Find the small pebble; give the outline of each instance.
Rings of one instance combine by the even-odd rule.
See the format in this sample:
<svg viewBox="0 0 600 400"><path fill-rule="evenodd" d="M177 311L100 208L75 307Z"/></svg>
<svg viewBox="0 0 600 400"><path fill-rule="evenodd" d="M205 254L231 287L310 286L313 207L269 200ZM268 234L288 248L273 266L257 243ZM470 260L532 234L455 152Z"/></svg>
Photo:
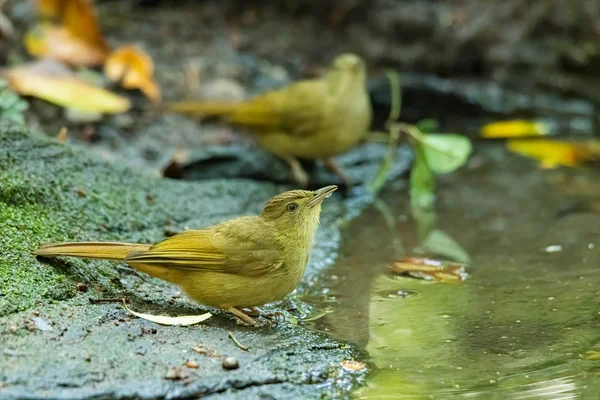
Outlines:
<svg viewBox="0 0 600 400"><path fill-rule="evenodd" d="M10 325L9 328L10 332L14 334L15 333L17 332L18 328L16 325Z"/></svg>
<svg viewBox="0 0 600 400"><path fill-rule="evenodd" d="M82 283L78 283L76 286L77 291L82 292L87 292L88 290L88 286L86 284Z"/></svg>
<svg viewBox="0 0 600 400"><path fill-rule="evenodd" d="M189 368L195 369L199 368L199 365L197 361L193 360L188 360L185 365Z"/></svg>
<svg viewBox="0 0 600 400"><path fill-rule="evenodd" d="M234 357L228 357L224 358L222 363L222 367L227 370L231 370L239 368L239 364L238 360Z"/></svg>
<svg viewBox="0 0 600 400"><path fill-rule="evenodd" d="M39 317L40 315L39 311L34 311L33 314L34 316Z"/></svg>
<svg viewBox="0 0 600 400"><path fill-rule="evenodd" d="M180 368L175 367L171 368L170 368L166 375L165 374L164 379L171 380L180 380L184 379L187 375L183 374Z"/></svg>

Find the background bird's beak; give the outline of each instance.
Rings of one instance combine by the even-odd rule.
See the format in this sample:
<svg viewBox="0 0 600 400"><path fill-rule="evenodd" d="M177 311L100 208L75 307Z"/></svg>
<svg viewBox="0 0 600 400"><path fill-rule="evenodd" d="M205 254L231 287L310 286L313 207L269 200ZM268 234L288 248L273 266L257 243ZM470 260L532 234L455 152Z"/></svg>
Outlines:
<svg viewBox="0 0 600 400"><path fill-rule="evenodd" d="M334 191L338 189L338 187L334 185L330 185L317 190L312 193L314 193L314 197L309 201L308 206L311 207L321 202L325 199L331 196L331 195Z"/></svg>

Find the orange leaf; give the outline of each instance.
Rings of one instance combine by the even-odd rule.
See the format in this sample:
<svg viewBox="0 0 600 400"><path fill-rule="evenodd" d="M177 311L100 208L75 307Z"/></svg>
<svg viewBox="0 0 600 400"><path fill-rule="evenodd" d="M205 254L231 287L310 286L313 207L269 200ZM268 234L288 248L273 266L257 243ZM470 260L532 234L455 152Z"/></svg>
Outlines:
<svg viewBox="0 0 600 400"><path fill-rule="evenodd" d="M481 128L481 136L485 138L507 138L518 137L539 136L548 135L550 132L550 128L546 123L526 120L511 120L509 121L501 121L492 123L485 125Z"/></svg>
<svg viewBox="0 0 600 400"><path fill-rule="evenodd" d="M160 101L160 89L153 79L154 66L151 57L137 47L131 46L123 46L110 54L104 66L105 75L111 80L116 81L120 81L123 87L127 89L139 89L149 98L155 102Z"/></svg>
<svg viewBox="0 0 600 400"><path fill-rule="evenodd" d="M80 39L73 35L70 31L63 27L47 23L43 23L36 26L25 35L25 45L29 53L34 56L40 58L48 57L57 59L76 66L92 66L102 63L105 58L105 54L97 48Z"/></svg>
<svg viewBox="0 0 600 400"><path fill-rule="evenodd" d="M93 47L106 56L109 51L108 46L102 35L94 7L90 0L37 0L37 8L40 15L53 19L61 23L72 35Z"/></svg>
<svg viewBox="0 0 600 400"><path fill-rule="evenodd" d="M365 364L361 362L353 360L344 360L340 362L344 370L351 372L357 372L365 370L366 368Z"/></svg>
<svg viewBox="0 0 600 400"><path fill-rule="evenodd" d="M509 140L506 145L509 151L540 160L541 167L546 168L553 168L560 165L572 167L577 167L598 157L598 152L590 147L588 148L584 142L583 144L547 140Z"/></svg>
<svg viewBox="0 0 600 400"><path fill-rule="evenodd" d="M446 282L454 282L463 281L468 277L465 264L428 258L414 257L407 258L389 263L392 273L399 275L407 275L414 278Z"/></svg>
<svg viewBox="0 0 600 400"><path fill-rule="evenodd" d="M23 65L9 70L3 73L12 89L23 95L36 97L57 105L79 111L91 113L117 113L127 111L130 107L129 100L76 78L68 68L56 61L48 59Z"/></svg>

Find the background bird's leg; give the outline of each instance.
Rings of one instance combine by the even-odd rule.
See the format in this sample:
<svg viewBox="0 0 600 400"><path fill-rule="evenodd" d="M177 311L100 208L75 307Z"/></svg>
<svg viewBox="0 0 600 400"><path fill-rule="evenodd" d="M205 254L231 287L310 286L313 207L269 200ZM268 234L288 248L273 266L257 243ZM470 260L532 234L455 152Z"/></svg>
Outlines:
<svg viewBox="0 0 600 400"><path fill-rule="evenodd" d="M233 307L230 307L227 311L235 315L251 326L253 326L256 324L253 318L252 318L241 311Z"/></svg>
<svg viewBox="0 0 600 400"><path fill-rule="evenodd" d="M343 169L336 164L332 159L325 159L324 162L325 167L340 177L344 183L347 189L352 187L352 181L348 176L343 170Z"/></svg>
<svg viewBox="0 0 600 400"><path fill-rule="evenodd" d="M289 165L291 169L294 176L295 181L303 188L308 186L309 178L308 173L304 169L300 163L295 157L287 155L288 156L281 156L282 159L286 161Z"/></svg>

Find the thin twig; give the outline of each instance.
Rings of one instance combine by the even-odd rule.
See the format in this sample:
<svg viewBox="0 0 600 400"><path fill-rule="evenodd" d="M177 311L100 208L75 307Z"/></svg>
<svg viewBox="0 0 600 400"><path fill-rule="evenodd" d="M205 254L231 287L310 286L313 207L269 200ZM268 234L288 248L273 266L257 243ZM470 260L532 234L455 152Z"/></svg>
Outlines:
<svg viewBox="0 0 600 400"><path fill-rule="evenodd" d="M232 331L228 332L228 335L232 340L237 347L244 351L248 351L248 347L241 344L234 335Z"/></svg>
<svg viewBox="0 0 600 400"><path fill-rule="evenodd" d="M95 304L114 303L122 303L128 299L125 297L105 298L90 298L92 297L88 298L88 299L91 304Z"/></svg>

